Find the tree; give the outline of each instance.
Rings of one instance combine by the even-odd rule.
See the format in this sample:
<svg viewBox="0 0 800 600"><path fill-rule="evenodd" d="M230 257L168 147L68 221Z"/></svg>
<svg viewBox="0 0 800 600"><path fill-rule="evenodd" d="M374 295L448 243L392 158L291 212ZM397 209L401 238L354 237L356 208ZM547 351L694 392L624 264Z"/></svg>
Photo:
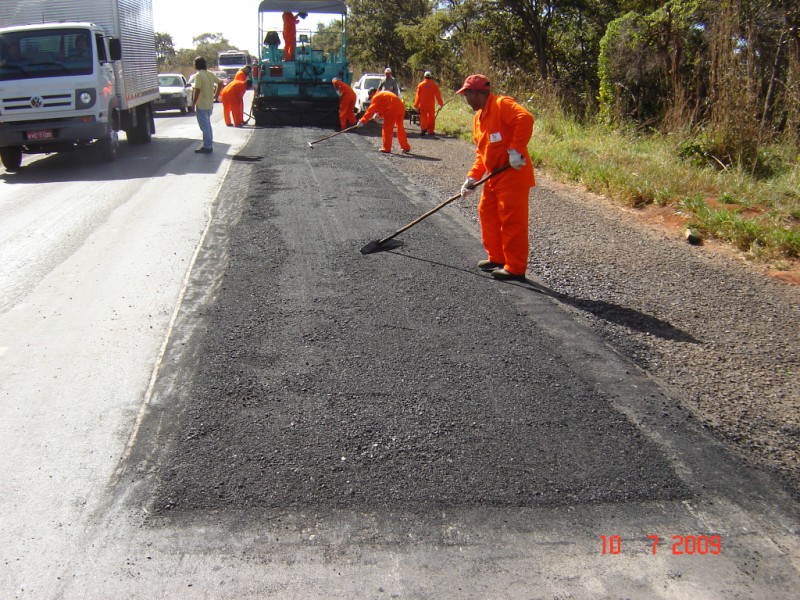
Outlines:
<svg viewBox="0 0 800 600"><path fill-rule="evenodd" d="M209 68L217 64L218 54L221 51L235 49L225 37L220 33L205 33L193 38L193 42L196 46L195 57L200 56L205 59Z"/></svg>
<svg viewBox="0 0 800 600"><path fill-rule="evenodd" d="M445 11L435 11L415 24L403 25L398 25L397 30L407 50L410 54L407 62L411 70L420 74L425 71L429 70L436 73L437 78L446 78L453 81L457 80L458 76L457 62L453 48L446 38L453 23Z"/></svg>
<svg viewBox="0 0 800 600"><path fill-rule="evenodd" d="M322 23L318 24L316 33L314 36L314 47L328 54L334 53L338 51L342 43L342 33L343 29L342 20L333 20L326 24Z"/></svg>
<svg viewBox="0 0 800 600"><path fill-rule="evenodd" d="M170 34L162 33L155 33L155 40L157 63L160 70L163 70L167 64L175 58L176 52L173 40Z"/></svg>
<svg viewBox="0 0 800 600"><path fill-rule="evenodd" d="M396 70L402 69L413 52L407 48L402 36L398 30L398 26L417 24L432 12L435 0L353 0L348 3L349 11L349 48L351 57L355 63L368 68L391 66Z"/></svg>

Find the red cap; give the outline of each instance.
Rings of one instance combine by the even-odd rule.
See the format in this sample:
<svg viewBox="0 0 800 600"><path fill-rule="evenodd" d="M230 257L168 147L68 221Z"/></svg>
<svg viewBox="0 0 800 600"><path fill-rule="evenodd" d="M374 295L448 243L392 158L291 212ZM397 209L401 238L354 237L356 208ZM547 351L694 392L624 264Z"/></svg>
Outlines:
<svg viewBox="0 0 800 600"><path fill-rule="evenodd" d="M462 86L456 93L460 94L467 90L490 90L490 83L487 77L481 74L473 74L466 78Z"/></svg>

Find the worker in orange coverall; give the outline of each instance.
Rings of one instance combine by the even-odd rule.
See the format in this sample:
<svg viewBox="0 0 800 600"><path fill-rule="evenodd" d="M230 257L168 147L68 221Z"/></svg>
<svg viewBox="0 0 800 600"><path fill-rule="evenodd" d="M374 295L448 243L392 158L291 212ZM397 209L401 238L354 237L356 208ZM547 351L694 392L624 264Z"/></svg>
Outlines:
<svg viewBox="0 0 800 600"><path fill-rule="evenodd" d="M417 86L415 95L414 106L419 112L419 122L422 136L428 135L434 135L435 129L435 119L436 115L435 108L436 102L441 109L443 102L440 89L438 85L434 80L430 71L426 71L422 82Z"/></svg>
<svg viewBox="0 0 800 600"><path fill-rule="evenodd" d="M476 145L476 158L461 189L462 198L473 192L476 181L484 175L508 164L512 167L484 184L478 210L483 244L488 256L477 264L480 269L491 273L493 277L503 280L525 280L529 248L528 231L528 206L530 189L535 185L534 172L528 150L528 144L532 135L534 123L534 117L512 98L493 94L489 80L484 75L476 74L468 76L459 91L474 112L473 134Z"/></svg>
<svg viewBox="0 0 800 600"><path fill-rule="evenodd" d="M236 74L233 81L226 85L220 94L220 99L222 103L224 120L227 126L243 127L243 119L244 108L243 97L246 90L246 82L247 74L245 70L239 70Z"/></svg>
<svg viewBox="0 0 800 600"><path fill-rule="evenodd" d="M349 85L337 77L332 78L332 84L335 89L337 94L340 98L339 107L339 113L340 129L342 130L356 124L355 110L356 100L356 93Z"/></svg>
<svg viewBox="0 0 800 600"><path fill-rule="evenodd" d="M404 155L411 152L403 123L405 116L405 106L402 100L394 92L384 91L378 91L373 87L369 91L370 103L368 109L357 124L360 128L376 116L383 117L381 153L390 153L393 141L393 133L396 128L398 141Z"/></svg>
<svg viewBox="0 0 800 600"><path fill-rule="evenodd" d="M305 19L308 13L301 12L296 15L289 11L282 12L283 26L284 50L284 61L293 61L296 47L296 26L299 22L298 17Z"/></svg>

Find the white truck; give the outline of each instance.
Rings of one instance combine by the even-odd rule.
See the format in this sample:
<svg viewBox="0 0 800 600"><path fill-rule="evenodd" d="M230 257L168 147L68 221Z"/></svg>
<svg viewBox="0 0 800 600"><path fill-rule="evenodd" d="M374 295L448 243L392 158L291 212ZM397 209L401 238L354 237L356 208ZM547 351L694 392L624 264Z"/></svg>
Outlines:
<svg viewBox="0 0 800 600"><path fill-rule="evenodd" d="M157 69L151 0L0 0L0 158L7 171L19 170L23 153L48 153L90 147L106 160L115 160L119 143L118 132L124 130L130 143L148 143L155 130L152 104L159 96Z"/></svg>
<svg viewBox="0 0 800 600"><path fill-rule="evenodd" d="M239 70L248 65L252 66L252 61L248 51L232 50L227 50L218 52L218 68L224 71L229 77L231 81Z"/></svg>

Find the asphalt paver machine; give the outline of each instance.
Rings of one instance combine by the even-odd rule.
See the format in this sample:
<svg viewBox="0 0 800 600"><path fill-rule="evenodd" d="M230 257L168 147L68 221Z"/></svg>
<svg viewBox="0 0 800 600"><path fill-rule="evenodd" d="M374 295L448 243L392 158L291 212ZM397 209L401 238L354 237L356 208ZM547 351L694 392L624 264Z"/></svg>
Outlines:
<svg viewBox="0 0 800 600"><path fill-rule="evenodd" d="M339 99L331 82L335 76L349 84L353 78L346 55L346 5L344 0L261 0L259 7L259 57L254 69L253 80L254 89L252 115L259 126L301 125L338 126L338 107ZM296 45L293 59L287 58L282 15L290 11L293 15L306 14L296 25ZM321 22L324 26L321 31L318 26Z"/></svg>

